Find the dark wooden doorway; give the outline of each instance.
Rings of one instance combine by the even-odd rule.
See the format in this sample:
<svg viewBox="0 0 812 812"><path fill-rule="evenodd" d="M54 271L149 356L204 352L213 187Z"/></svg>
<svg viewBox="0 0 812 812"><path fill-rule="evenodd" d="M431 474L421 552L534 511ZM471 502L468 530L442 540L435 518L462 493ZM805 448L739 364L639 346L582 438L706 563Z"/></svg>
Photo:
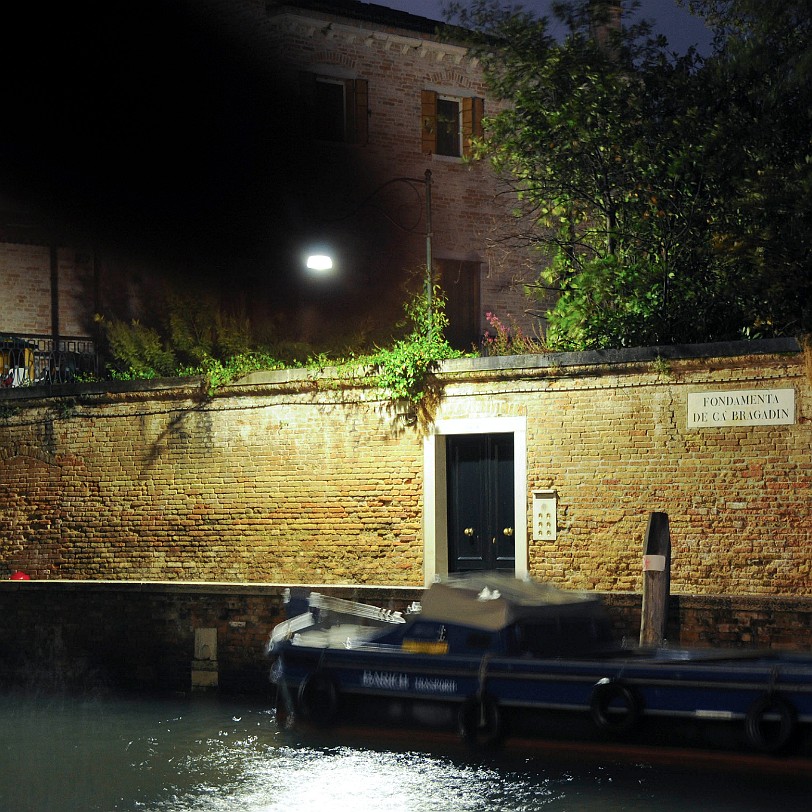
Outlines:
<svg viewBox="0 0 812 812"><path fill-rule="evenodd" d="M449 572L480 570L515 570L514 444L513 435L509 433L488 434L451 435L446 438L447 466Z"/></svg>

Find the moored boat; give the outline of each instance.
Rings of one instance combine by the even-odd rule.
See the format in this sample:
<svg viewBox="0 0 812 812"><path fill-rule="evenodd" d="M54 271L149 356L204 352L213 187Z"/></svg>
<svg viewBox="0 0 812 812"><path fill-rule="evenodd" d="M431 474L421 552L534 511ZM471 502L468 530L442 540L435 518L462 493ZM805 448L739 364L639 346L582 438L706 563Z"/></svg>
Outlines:
<svg viewBox="0 0 812 812"><path fill-rule="evenodd" d="M303 610L274 628L267 649L273 660L271 676L277 687L277 713L323 726L342 720L364 723L455 728L466 741L493 745L509 735L619 740L809 754L812 725L812 655L791 652L670 648L627 648L614 643L609 616L598 597L497 573L471 573L434 584L424 592L422 604L406 615L312 593Z"/></svg>

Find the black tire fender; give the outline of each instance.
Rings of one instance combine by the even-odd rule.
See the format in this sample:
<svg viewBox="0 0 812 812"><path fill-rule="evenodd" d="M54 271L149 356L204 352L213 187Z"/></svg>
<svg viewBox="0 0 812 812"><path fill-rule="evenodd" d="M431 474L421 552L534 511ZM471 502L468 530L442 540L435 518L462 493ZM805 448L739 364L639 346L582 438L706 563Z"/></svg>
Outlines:
<svg viewBox="0 0 812 812"><path fill-rule="evenodd" d="M745 719L745 731L749 745L758 751L771 753L779 751L788 744L796 729L797 723L797 714L794 707L786 700L777 694L769 693L763 695L752 704L748 710Z"/></svg>
<svg viewBox="0 0 812 812"><path fill-rule="evenodd" d="M334 676L326 671L316 671L307 675L299 686L297 706L303 718L312 723L319 726L328 726L335 720L339 706L339 691L337 682Z"/></svg>
<svg viewBox="0 0 812 812"><path fill-rule="evenodd" d="M501 743L504 731L500 710L496 700L488 696L474 696L466 699L462 704L458 712L458 730L461 737L466 743L478 747L490 747Z"/></svg>
<svg viewBox="0 0 812 812"><path fill-rule="evenodd" d="M639 721L642 711L642 703L638 694L633 688L621 680L613 679L602 679L594 686L590 699L590 710L593 722L599 730L619 735L626 734L635 728Z"/></svg>

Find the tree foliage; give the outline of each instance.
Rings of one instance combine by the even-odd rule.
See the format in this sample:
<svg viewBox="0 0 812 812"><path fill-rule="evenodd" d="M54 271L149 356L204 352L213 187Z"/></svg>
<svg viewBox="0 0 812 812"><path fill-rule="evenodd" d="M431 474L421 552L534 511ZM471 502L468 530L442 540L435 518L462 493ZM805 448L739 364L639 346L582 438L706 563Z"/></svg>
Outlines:
<svg viewBox="0 0 812 812"><path fill-rule="evenodd" d="M150 378L176 375L184 369L211 366L212 362L227 362L232 358L249 355L257 349L250 323L243 315L224 313L216 297L202 293L181 292L169 287L153 300L152 324L97 317L106 339L111 360L110 371L114 377L133 378Z"/></svg>
<svg viewBox="0 0 812 812"><path fill-rule="evenodd" d="M467 6L448 9L472 34L471 47L481 60L491 92L507 104L486 121L487 133L480 149L518 196L523 236L545 253L538 289L555 294L548 316L548 346L565 349L714 340L797 331L808 318L788 294L810 275L803 235L809 222L796 206L802 183L781 187L788 174L808 176L808 106L805 112L806 142L788 120L798 110L774 111L774 118L765 121L759 99L777 107L785 101L790 89L757 77L759 63L746 36L719 36L726 46L705 61L692 51L677 56L644 20L612 29L608 2L556 2L553 21L485 0ZM709 1L705 6L769 6L759 0L725 3ZM788 30L774 33L782 44L788 39ZM628 4L623 19L632 19L633 4ZM787 65L780 75L787 82Z"/></svg>
<svg viewBox="0 0 812 812"><path fill-rule="evenodd" d="M711 124L706 147L709 163L716 168L716 198L709 218L719 259L728 263L731 272L751 280L754 303L753 329L766 334L797 334L812 329L812 47L812 2L808 0L697 0L689 5L715 28L716 54L704 66L703 79L713 90L710 107Z"/></svg>

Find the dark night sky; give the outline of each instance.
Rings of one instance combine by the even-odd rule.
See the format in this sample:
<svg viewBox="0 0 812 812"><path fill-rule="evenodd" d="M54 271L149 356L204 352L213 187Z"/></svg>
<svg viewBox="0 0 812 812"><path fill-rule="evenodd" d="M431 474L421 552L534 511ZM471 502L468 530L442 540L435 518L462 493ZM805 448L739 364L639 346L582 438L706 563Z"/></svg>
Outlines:
<svg viewBox="0 0 812 812"><path fill-rule="evenodd" d="M639 16L652 21L656 32L666 35L672 49L682 53L690 46L697 46L701 53L708 53L712 36L699 18L695 17L675 0L641 0ZM381 5L434 19L442 19L443 7L447 4L442 0L377 0ZM502 0L502 5L520 5L540 16L550 16L551 0Z"/></svg>

